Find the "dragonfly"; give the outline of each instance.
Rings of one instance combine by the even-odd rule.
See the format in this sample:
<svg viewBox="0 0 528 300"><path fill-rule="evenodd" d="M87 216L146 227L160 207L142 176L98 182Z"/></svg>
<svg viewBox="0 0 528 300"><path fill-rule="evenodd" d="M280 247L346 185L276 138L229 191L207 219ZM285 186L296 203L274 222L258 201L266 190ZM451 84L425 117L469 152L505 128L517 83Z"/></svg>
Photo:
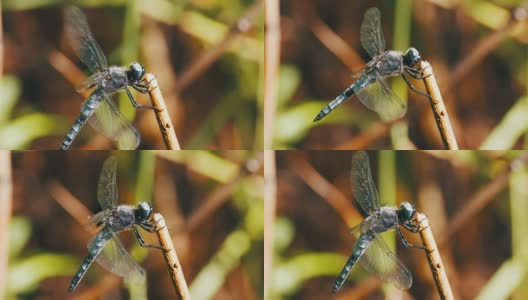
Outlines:
<svg viewBox="0 0 528 300"><path fill-rule="evenodd" d="M137 103L130 91L129 86L144 94L149 92L148 82L144 79L145 69L143 65L137 62L131 63L128 67L114 66L108 67L106 59L99 45L93 37L84 14L78 7L68 6L65 11L65 27L67 39L83 64L89 69L92 75L76 87L77 92L82 93L94 88L96 88L82 104L80 114L66 136L61 146L61 150L68 149L82 128L87 122L95 129L111 139L118 142L121 149L136 149L140 141L139 133L121 113L110 98L112 94L125 90L134 108L146 108L155 109L151 106L144 106Z"/></svg>
<svg viewBox="0 0 528 300"><path fill-rule="evenodd" d="M133 230L138 241L141 246L150 248L163 249L161 246L150 245L144 242L138 230L138 226L149 232L156 232L155 225L151 219L153 213L153 209L151 205L145 202L139 202L136 207L128 205L117 205L118 197L116 179L116 174L117 158L111 157L104 162L98 184L98 201L101 206L102 211L92 216L86 224L86 228L91 231L101 228L87 243L88 254L81 264L79 269L72 279L68 290L71 294L76 288L95 259L103 268L119 276L124 277L126 282L137 283L144 282L145 276L145 272L125 249L117 234L123 231Z"/></svg>
<svg viewBox="0 0 528 300"><path fill-rule="evenodd" d="M416 212L415 206L408 202L402 202L398 208L387 206L381 206L376 188L373 182L369 164L368 156L363 150L355 153L352 159L351 178L354 197L367 217L362 222L351 229L351 233L359 236L353 248L352 253L336 280L332 290L332 294L336 293L342 286L357 261L369 272L403 290L409 289L412 284L412 274L396 257L379 234L391 230L397 230L404 246L425 249L421 246L410 244L405 238L400 230L400 226L414 233L418 232L418 224L411 222Z"/></svg>
<svg viewBox="0 0 528 300"><path fill-rule="evenodd" d="M395 120L403 116L407 109L406 103L392 91L388 82L387 78L401 75L409 87L414 91L419 94L430 98L430 96L417 90L410 82L406 74L416 79L423 79L427 77L421 75L423 70L414 66L422 59L417 49L412 47L407 50L405 54L399 51L391 50L385 51L385 40L381 29L380 12L378 8L372 7L365 12L360 29L360 38L361 44L371 58L364 69L357 74L358 79L343 92L322 109L314 119L314 122L322 119L342 103L355 94L363 105L379 114L382 120L387 121Z"/></svg>

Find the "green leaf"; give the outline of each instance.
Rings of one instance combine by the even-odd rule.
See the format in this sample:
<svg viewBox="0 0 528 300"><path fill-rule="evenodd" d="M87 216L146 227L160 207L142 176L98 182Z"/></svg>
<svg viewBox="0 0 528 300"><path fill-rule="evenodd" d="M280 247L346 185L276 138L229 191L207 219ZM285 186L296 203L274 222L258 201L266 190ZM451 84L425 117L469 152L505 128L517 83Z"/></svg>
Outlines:
<svg viewBox="0 0 528 300"><path fill-rule="evenodd" d="M480 148L482 150L498 150L511 149L522 134L528 130L528 118L526 117L528 114L528 97L526 96L519 99L514 105L506 114L498 125L496 126L483 143Z"/></svg>
<svg viewBox="0 0 528 300"><path fill-rule="evenodd" d="M282 295L292 294L307 280L324 276L334 276L340 272L348 257L333 253L324 253L310 252L295 256L286 262L278 264L275 268L273 276L273 284L274 292ZM354 268L349 278L355 278L358 268Z"/></svg>
<svg viewBox="0 0 528 300"><path fill-rule="evenodd" d="M0 97L2 104L0 110L0 124L6 123L11 115L14 107L20 95L21 91L21 84L19 80L15 77L11 76L5 76L0 78Z"/></svg>
<svg viewBox="0 0 528 300"><path fill-rule="evenodd" d="M13 294L28 293L36 289L43 279L60 276L70 276L75 273L78 267L79 261L78 259L72 256L68 255L48 253L43 253L31 256L21 261L12 263L9 269L7 279L8 294Z"/></svg>
<svg viewBox="0 0 528 300"><path fill-rule="evenodd" d="M526 273L526 265L518 260L508 260L502 264L476 298L478 300L488 300L509 299L513 292L513 291L517 289Z"/></svg>
<svg viewBox="0 0 528 300"><path fill-rule="evenodd" d="M194 279L190 288L191 299L212 299L213 297L221 287L226 279L228 274L238 266L241 262L242 257L247 254L250 249L251 243L250 237L245 231L239 230L235 230L227 236L220 248L211 260L199 273Z"/></svg>
<svg viewBox="0 0 528 300"><path fill-rule="evenodd" d="M279 85L277 97L277 111L279 111L291 100L301 81L301 77L300 73L297 68L291 65L282 65L279 71Z"/></svg>
<svg viewBox="0 0 528 300"><path fill-rule="evenodd" d="M32 113L21 117L0 128L0 149L10 149L14 150L27 148L30 143L37 138L53 135L61 135L67 130L68 126L65 121L61 118L40 113Z"/></svg>
<svg viewBox="0 0 528 300"><path fill-rule="evenodd" d="M303 101L299 104L282 113L277 117L275 127L275 148L280 147L280 145L291 145L298 142L303 139L309 130L313 127L321 124L332 123L347 123L360 117L344 107L334 111L324 119L318 122L314 122L312 121L317 114L328 102L312 101Z"/></svg>
<svg viewBox="0 0 528 300"><path fill-rule="evenodd" d="M285 251L287 247L289 247L293 240L295 236L295 229L293 225L288 218L281 217L277 217L274 223L274 241L273 245L276 252L280 252Z"/></svg>
<svg viewBox="0 0 528 300"><path fill-rule="evenodd" d="M31 223L29 219L24 217L13 217L10 223L9 228L9 257L18 257L29 240L31 236Z"/></svg>

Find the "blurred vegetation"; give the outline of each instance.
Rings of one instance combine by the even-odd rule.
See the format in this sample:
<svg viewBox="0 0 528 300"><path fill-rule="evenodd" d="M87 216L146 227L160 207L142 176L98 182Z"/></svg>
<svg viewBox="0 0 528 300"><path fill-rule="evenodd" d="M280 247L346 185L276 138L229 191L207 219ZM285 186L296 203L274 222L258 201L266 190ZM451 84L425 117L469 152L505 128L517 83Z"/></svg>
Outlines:
<svg viewBox="0 0 528 300"><path fill-rule="evenodd" d="M153 203L154 209L165 217L178 256L193 299L209 299L226 297L230 299L262 299L262 278L263 212L261 154L247 151L206 152L202 151L159 152L155 151L113 152L99 151L58 153L53 152L17 152L13 156L14 192L14 217L11 224L10 265L8 272L8 299L38 299L45 297L64 300L70 280L87 254L86 243L90 235L84 229L78 218L79 209L72 215L67 206L79 204L94 213L100 210L96 197L99 174L104 160L112 154L118 158L117 182L120 204L133 204L143 200ZM131 232L119 234L127 248L146 271L147 285L128 286L130 299L174 299L175 295L162 254L156 249L147 249L139 246ZM82 296L119 298L121 281L110 283L115 276L94 263L76 291L76 296ZM154 235L142 231L143 238L150 244L159 244ZM226 171L223 177L207 168L202 165L215 166ZM63 193L57 193L57 183L73 195L73 200Z"/></svg>
<svg viewBox="0 0 528 300"><path fill-rule="evenodd" d="M144 64L147 71L156 75L167 104L182 149L260 149L263 142L256 138L263 129L256 121L261 113L257 94L262 78L263 38L264 32L261 10L239 23L242 16L260 2L252 0L206 1L194 0L178 1L156 0L151 1L99 0L73 1L84 10L94 37L101 46L110 65L128 65L135 60ZM1 149L58 149L67 131L79 114L83 96L77 94L73 87L83 80L75 66L85 69L74 54L63 35L62 7L67 1L37 0L2 1L3 19L5 77L0 83L0 98L10 102L0 108L0 116L12 116L0 122ZM142 134L141 149L165 149L153 112L149 110L137 110L132 106L125 93L121 93L118 100L121 111ZM112 144L87 125L73 146L92 149L113 148ZM136 98L143 104L149 104L148 96L135 93ZM57 62L57 54L67 55ZM68 67L68 58L74 65ZM221 47L225 40L226 48Z"/></svg>
<svg viewBox="0 0 528 300"><path fill-rule="evenodd" d="M528 155L522 151L499 152L477 151L436 151L432 152L400 151L373 151L369 153L373 177L383 205L394 205L408 200L417 206L417 210L427 215L437 242L456 299L525 299L528 294L526 287L528 264L527 247L528 193L526 187L528 172ZM350 171L352 151L310 151L278 151L277 156L277 221L275 225L275 247L272 299L328 299L336 277L351 253L355 240L347 230L362 221L350 184ZM401 292L388 284L382 284L359 266L354 267L342 290L336 295L336 299L379 299L382 294L393 298L402 293L406 299L434 299L438 297L424 252L405 248L396 233L384 233L384 239L397 250L397 257L412 271L414 282L410 290ZM413 244L421 244L419 236L405 231L404 235ZM337 188L337 196L331 188ZM340 197L349 200L342 203Z"/></svg>
<svg viewBox="0 0 528 300"><path fill-rule="evenodd" d="M274 139L275 149L333 149L353 144L369 149L413 148L424 149L443 149L429 103L426 98L411 91L401 79L392 80L394 90L402 99L408 99L408 111L402 121L386 125L392 127L379 133L380 120L377 114L369 110L353 97L320 122L311 122L317 113L356 79L351 75L361 70L370 58L361 47L359 35L361 21L367 8L375 6L381 10L381 20L387 48L404 51L411 46L417 48L423 58L431 63L441 90L459 145L467 149L513 149L526 148L528 132L526 93L528 85L528 20L513 19L528 11L525 0L499 1L474 0L470 1L403 0L351 1L340 0L320 1L287 0L281 2L282 63L279 78L280 89ZM359 143L375 133L376 137L367 144ZM423 83L413 80L413 85L423 91Z"/></svg>

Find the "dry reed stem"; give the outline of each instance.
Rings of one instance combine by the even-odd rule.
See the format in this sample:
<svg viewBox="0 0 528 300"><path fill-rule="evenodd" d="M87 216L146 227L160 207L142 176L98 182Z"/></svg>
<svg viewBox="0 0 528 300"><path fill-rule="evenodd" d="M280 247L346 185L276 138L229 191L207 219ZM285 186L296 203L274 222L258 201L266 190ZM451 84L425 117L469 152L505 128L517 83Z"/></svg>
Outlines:
<svg viewBox="0 0 528 300"><path fill-rule="evenodd" d="M269 293L271 288L273 257L273 229L275 217L277 188L275 150L264 150L264 227L264 300L270 299L271 295Z"/></svg>
<svg viewBox="0 0 528 300"><path fill-rule="evenodd" d="M187 225L187 229L189 232L193 232L199 228L207 220L226 202L232 194L235 187L240 183L242 177L240 175L230 182L215 189L209 194L203 202L204 204L191 214L188 220Z"/></svg>
<svg viewBox="0 0 528 300"><path fill-rule="evenodd" d="M327 180L307 161L305 157L296 155L292 157L291 170L307 185L324 200L328 203L342 219L345 224L351 229L357 223L357 219L361 219L361 215L357 209L352 204L349 198L340 191L337 187Z"/></svg>
<svg viewBox="0 0 528 300"><path fill-rule="evenodd" d="M449 118L443 99L431 66L427 61L421 60L418 67L423 70L421 75L426 78L423 79L427 92L430 96L430 102L434 115L440 135L445 147L450 150L457 150L459 149Z"/></svg>
<svg viewBox="0 0 528 300"><path fill-rule="evenodd" d="M9 250L9 225L11 220L12 206L12 198L13 194L11 166L11 152L7 151L0 151L0 278L7 278ZM6 294L6 280L0 280L0 299Z"/></svg>
<svg viewBox="0 0 528 300"><path fill-rule="evenodd" d="M149 94L152 104L156 108L155 113L158 124L164 141L167 149L172 150L181 150L173 125L164 100L159 87L156 77L150 73L145 74L145 79L148 83L149 89Z"/></svg>
<svg viewBox="0 0 528 300"><path fill-rule="evenodd" d="M368 146L385 138L390 134L390 132L394 125L401 121L396 120L395 121L385 122L378 122L374 124L359 134L340 144L334 150L364 150L368 149ZM416 150L417 147L413 144L409 143L406 148L401 150Z"/></svg>
<svg viewBox="0 0 528 300"><path fill-rule="evenodd" d="M424 246L426 254L433 277L436 286L441 299L445 299L450 300L454 299L453 293L450 286L440 254L438 250L434 236L430 228L427 217L421 213L417 213L415 218L419 226L418 230Z"/></svg>
<svg viewBox="0 0 528 300"><path fill-rule="evenodd" d="M267 0L265 7L265 25L266 23L264 66L264 149L270 150L273 149L273 142L275 117L277 106L276 101L278 90L278 75L280 64L280 50L281 43L280 20L280 9L279 0Z"/></svg>
<svg viewBox="0 0 528 300"><path fill-rule="evenodd" d="M47 185L48 191L58 204L71 216L76 220L79 224L84 225L90 216L94 215L84 204L67 190L62 184L55 180L51 180Z"/></svg>
<svg viewBox="0 0 528 300"><path fill-rule="evenodd" d="M461 82L466 76L470 74L474 67L483 61L486 56L487 56L500 46L521 23L526 20L526 16L517 18L515 15L515 11L513 11L508 22L502 27L488 34L477 42L477 43L459 63L454 67L447 84L446 91L452 92L456 85ZM516 9L523 9L521 6Z"/></svg>
<svg viewBox="0 0 528 300"><path fill-rule="evenodd" d="M209 50L202 55L187 68L182 72L177 83L176 84L174 89L175 93L180 93L187 87L222 55L233 41L241 34L249 31L254 26L253 21L261 14L261 8L264 3L264 0L258 0L246 10L238 20L229 28L228 32L221 41L210 47Z"/></svg>
<svg viewBox="0 0 528 300"><path fill-rule="evenodd" d="M179 298L183 300L190 300L191 298L185 278L178 258L173 244L172 239L168 230L163 216L159 213L154 213L153 219L156 224L156 231L160 244L165 250L162 250L167 264L169 273L174 287Z"/></svg>

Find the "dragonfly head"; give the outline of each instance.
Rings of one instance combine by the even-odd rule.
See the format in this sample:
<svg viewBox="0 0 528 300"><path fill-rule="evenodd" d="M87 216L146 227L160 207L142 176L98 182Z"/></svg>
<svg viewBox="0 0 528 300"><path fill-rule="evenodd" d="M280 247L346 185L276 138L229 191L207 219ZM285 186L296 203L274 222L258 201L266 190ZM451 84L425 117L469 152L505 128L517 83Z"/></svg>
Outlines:
<svg viewBox="0 0 528 300"><path fill-rule="evenodd" d="M137 62L133 62L129 67L127 74L128 79L133 83L138 83L141 79L143 76L145 72L143 65Z"/></svg>
<svg viewBox="0 0 528 300"><path fill-rule="evenodd" d="M413 204L412 204L408 202L402 202L398 211L398 218L400 222L410 221L413 217L416 212L416 209Z"/></svg>
<svg viewBox="0 0 528 300"><path fill-rule="evenodd" d="M153 211L153 209L151 205L145 202L141 201L142 202L139 202L136 209L134 210L136 219L140 222L146 221L149 220L152 215Z"/></svg>
<svg viewBox="0 0 528 300"><path fill-rule="evenodd" d="M421 59L421 57L417 49L416 49L412 47L408 49L403 58L404 65L411 67L418 63Z"/></svg>

